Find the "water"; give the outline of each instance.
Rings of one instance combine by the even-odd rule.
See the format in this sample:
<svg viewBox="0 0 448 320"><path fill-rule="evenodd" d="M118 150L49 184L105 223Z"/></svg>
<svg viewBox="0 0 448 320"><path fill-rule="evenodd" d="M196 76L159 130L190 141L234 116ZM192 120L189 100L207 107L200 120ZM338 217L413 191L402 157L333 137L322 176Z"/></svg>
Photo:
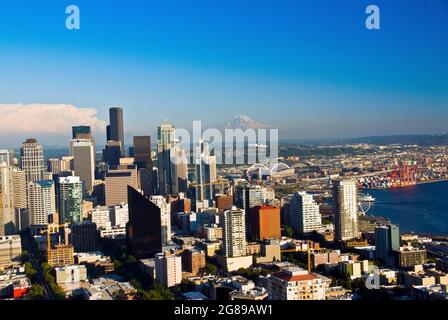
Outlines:
<svg viewBox="0 0 448 320"><path fill-rule="evenodd" d="M438 235L448 235L448 180L442 182L422 184L403 188L380 190L370 190L367 192L376 198L376 202L369 212L369 215L378 216L386 216L394 223L399 224L401 232L408 232L412 231L422 233L426 233Z"/></svg>

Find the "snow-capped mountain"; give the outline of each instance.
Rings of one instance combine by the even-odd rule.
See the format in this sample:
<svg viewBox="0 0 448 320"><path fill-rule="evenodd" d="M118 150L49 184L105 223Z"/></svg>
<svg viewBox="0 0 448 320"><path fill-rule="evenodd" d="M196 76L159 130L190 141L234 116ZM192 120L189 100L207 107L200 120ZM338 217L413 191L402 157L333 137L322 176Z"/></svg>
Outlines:
<svg viewBox="0 0 448 320"><path fill-rule="evenodd" d="M262 129L269 128L269 126L259 122L253 119L246 115L236 115L226 123L222 126L226 129L239 129L243 130L250 129Z"/></svg>

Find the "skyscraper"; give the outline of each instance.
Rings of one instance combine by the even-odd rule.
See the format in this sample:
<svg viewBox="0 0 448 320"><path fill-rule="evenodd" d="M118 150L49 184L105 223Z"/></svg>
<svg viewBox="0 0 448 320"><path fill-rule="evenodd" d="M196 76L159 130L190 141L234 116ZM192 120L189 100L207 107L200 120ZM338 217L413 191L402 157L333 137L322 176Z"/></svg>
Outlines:
<svg viewBox="0 0 448 320"><path fill-rule="evenodd" d="M46 225L48 222L48 216L54 214L56 209L55 198L55 191L54 182L51 180L39 180L41 181L30 182L28 188L28 204L30 212L30 225Z"/></svg>
<svg viewBox="0 0 448 320"><path fill-rule="evenodd" d="M109 140L106 145L102 152L104 162L109 165L119 165L119 160L121 156L121 142L119 141Z"/></svg>
<svg viewBox="0 0 448 320"><path fill-rule="evenodd" d="M133 136L134 156L134 163L136 164L139 171L140 183L142 189L145 195L150 195L150 186L152 170L151 144L150 136Z"/></svg>
<svg viewBox="0 0 448 320"><path fill-rule="evenodd" d="M6 164L6 162L0 162L0 236L11 235L16 233L15 211L14 206L13 179L13 167Z"/></svg>
<svg viewBox="0 0 448 320"><path fill-rule="evenodd" d="M393 267L395 261L394 252L400 251L400 241L399 226L392 224L387 226L377 226L375 229L375 256L379 261L387 266Z"/></svg>
<svg viewBox="0 0 448 320"><path fill-rule="evenodd" d="M175 129L172 125L168 124L163 124L158 127L158 149L157 162L159 182L159 193L166 196L167 195L172 194L172 185L173 177L172 170L173 168L171 160L171 149L174 145L175 140Z"/></svg>
<svg viewBox="0 0 448 320"><path fill-rule="evenodd" d="M346 241L358 237L357 216L357 188L355 180L333 180L333 209L335 217L335 241Z"/></svg>
<svg viewBox="0 0 448 320"><path fill-rule="evenodd" d="M5 162L7 165L12 166L14 165L14 151L12 150L5 149L1 149L0 152L0 163Z"/></svg>
<svg viewBox="0 0 448 320"><path fill-rule="evenodd" d="M72 129L72 139L76 140L77 139L87 139L93 141L93 138L90 126L73 126Z"/></svg>
<svg viewBox="0 0 448 320"><path fill-rule="evenodd" d="M245 256L247 255L246 225L245 220L245 212L242 210L232 206L232 209L225 211L220 217L221 220L220 223L223 229L223 249L225 257L232 257L230 258Z"/></svg>
<svg viewBox="0 0 448 320"><path fill-rule="evenodd" d="M137 169L135 165L122 165L118 166L110 166L108 171L105 177L105 194L106 206L112 206L117 205L121 203L126 203L128 199L128 194L127 187L130 186L136 189L140 189L138 178L138 173Z"/></svg>
<svg viewBox="0 0 448 320"><path fill-rule="evenodd" d="M122 108L117 107L113 107L109 109L110 124L109 131L109 136L108 140L120 141L121 143L121 155L124 156L124 135L123 116L123 112Z"/></svg>
<svg viewBox="0 0 448 320"><path fill-rule="evenodd" d="M160 252L162 248L162 237L161 216L161 212L160 208L146 197L133 188L128 185L128 198L129 220L126 226L126 242L129 253L140 259L145 258L152 258L156 254Z"/></svg>
<svg viewBox="0 0 448 320"><path fill-rule="evenodd" d="M213 189L213 184L216 180L216 157L210 154L209 144L205 142L201 142L197 148L199 148L198 153L198 159L196 159L195 171L196 183L196 204L206 201L211 202L213 198L214 194Z"/></svg>
<svg viewBox="0 0 448 320"><path fill-rule="evenodd" d="M83 214L82 205L82 183L79 177L75 176L70 176L68 177L60 177L58 185L59 215L60 216L59 220L61 223L66 222L71 222L78 223L82 222L82 212Z"/></svg>
<svg viewBox="0 0 448 320"><path fill-rule="evenodd" d="M44 162L43 147L34 139L28 139L22 144L21 153L21 167L26 173L26 179L27 183L42 180L44 172Z"/></svg>
<svg viewBox="0 0 448 320"><path fill-rule="evenodd" d="M314 200L312 195L305 192L296 192L292 197L289 204L288 220L288 224L301 234L308 234L314 231L320 231L322 227L322 222L321 215L319 210L319 206Z"/></svg>
<svg viewBox="0 0 448 320"><path fill-rule="evenodd" d="M149 200L159 207L160 211L161 223L161 233L162 245L167 245L171 240L171 204L167 202L165 198L163 196L157 195L159 196L153 196L149 197Z"/></svg>
<svg viewBox="0 0 448 320"><path fill-rule="evenodd" d="M73 157L74 170L74 174L80 178L83 183L84 191L85 193L89 194L92 192L95 178L95 153L93 143L90 139L78 139L76 140L70 140L70 152Z"/></svg>

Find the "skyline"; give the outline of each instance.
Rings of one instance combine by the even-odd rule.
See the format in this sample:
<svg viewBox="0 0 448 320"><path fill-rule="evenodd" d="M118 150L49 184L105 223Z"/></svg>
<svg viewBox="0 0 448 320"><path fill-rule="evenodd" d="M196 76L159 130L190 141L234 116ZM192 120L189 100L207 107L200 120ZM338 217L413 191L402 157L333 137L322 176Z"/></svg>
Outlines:
<svg viewBox="0 0 448 320"><path fill-rule="evenodd" d="M47 144L66 145L72 125L91 124L98 143L104 142L108 108L112 106L123 106L126 142L134 135L154 135L156 126L166 119L176 127L190 128L193 120L200 120L209 126L222 123L239 114L246 114L257 121L280 128L280 139L342 138L404 134L438 134L448 131L448 81L445 76L448 72L446 31L448 24L448 6L442 0L424 4L418 1L375 2L381 8L381 30L367 30L364 26L366 1L351 1L341 4L331 0L314 4L290 1L275 4L271 1L260 1L257 7L247 3L197 1L193 7L188 1L128 3L128 11L120 10L124 2L98 2L75 1L81 12L81 30L69 31L64 28L66 3L51 1L46 5L21 1L6 1L0 4L0 69L2 73L0 80L0 142L6 147L15 146L29 136L47 140ZM33 103L36 111L24 119L24 108ZM40 120L46 109L51 111L52 118L45 123ZM18 128L25 135L17 137Z"/></svg>

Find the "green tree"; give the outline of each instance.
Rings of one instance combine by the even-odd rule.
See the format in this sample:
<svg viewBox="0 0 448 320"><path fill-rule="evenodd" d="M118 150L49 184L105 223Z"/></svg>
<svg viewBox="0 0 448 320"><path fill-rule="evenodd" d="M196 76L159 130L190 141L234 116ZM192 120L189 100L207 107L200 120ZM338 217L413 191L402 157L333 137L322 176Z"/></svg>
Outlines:
<svg viewBox="0 0 448 320"><path fill-rule="evenodd" d="M30 294L31 299L36 300L42 300L45 296L44 290L42 286L38 284L35 284L31 287Z"/></svg>
<svg viewBox="0 0 448 320"><path fill-rule="evenodd" d="M33 280L37 273L37 271L33 268L31 263L29 262L25 262L24 266L26 275L32 279Z"/></svg>
<svg viewBox="0 0 448 320"><path fill-rule="evenodd" d="M211 274L217 274L218 270L216 266L210 263L206 263L206 271Z"/></svg>
<svg viewBox="0 0 448 320"><path fill-rule="evenodd" d="M290 226L285 225L282 227L283 231L283 235L287 237L292 238L294 234L294 229Z"/></svg>

